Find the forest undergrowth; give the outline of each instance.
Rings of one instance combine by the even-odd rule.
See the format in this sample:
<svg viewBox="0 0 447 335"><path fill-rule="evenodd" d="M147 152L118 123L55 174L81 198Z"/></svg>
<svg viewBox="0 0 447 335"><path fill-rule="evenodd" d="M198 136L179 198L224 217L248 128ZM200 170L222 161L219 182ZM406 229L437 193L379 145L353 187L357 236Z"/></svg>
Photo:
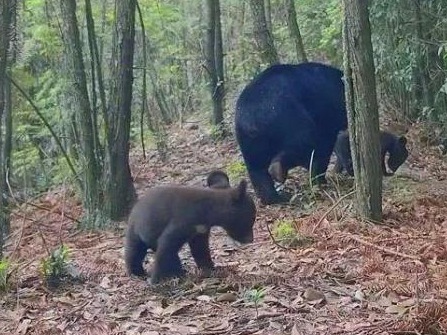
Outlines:
<svg viewBox="0 0 447 335"><path fill-rule="evenodd" d="M144 281L130 278L125 274L123 256L123 239L126 222L120 222L114 231L90 232L75 229L82 209L80 204L68 189L60 188L34 200L22 204L13 212L12 235L7 244L7 253L13 269L6 292L0 298L0 334L246 334L447 334L447 162L436 149L418 145L418 126L413 126L409 132L410 157L396 175L384 181L384 222L380 224L359 221L353 217L352 179L335 176L330 167L328 174L329 184L322 188L311 188L305 170L295 169L284 187L295 192L293 205L258 206L254 243L240 247L235 245L219 228L213 231L211 240L212 254L218 267L211 277L204 278L198 273L186 247L181 254L189 275L184 281L175 280L153 287ZM168 130L168 159L162 163L156 150L148 150L146 160L138 148L132 150L132 172L139 195L151 186L166 183L178 183L202 187L208 171L218 168L228 171L233 185L246 175L241 167L242 160L234 140L212 141L205 126L187 124L183 127L173 126ZM41 278L41 260L62 243L67 246L75 274L53 287ZM278 238L281 224L288 224L296 243L285 243ZM145 266L149 267L152 258L150 254Z"/></svg>

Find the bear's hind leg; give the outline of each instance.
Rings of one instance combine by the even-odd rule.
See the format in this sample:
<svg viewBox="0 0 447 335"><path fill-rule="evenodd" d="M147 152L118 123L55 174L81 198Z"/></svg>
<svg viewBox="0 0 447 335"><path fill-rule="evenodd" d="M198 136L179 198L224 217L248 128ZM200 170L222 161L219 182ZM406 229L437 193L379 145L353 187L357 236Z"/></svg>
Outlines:
<svg viewBox="0 0 447 335"><path fill-rule="evenodd" d="M129 229L126 236L125 255L125 262L128 274L131 275L141 276L145 276L146 274L142 265L147 252L148 247L146 245L133 231L132 229Z"/></svg>

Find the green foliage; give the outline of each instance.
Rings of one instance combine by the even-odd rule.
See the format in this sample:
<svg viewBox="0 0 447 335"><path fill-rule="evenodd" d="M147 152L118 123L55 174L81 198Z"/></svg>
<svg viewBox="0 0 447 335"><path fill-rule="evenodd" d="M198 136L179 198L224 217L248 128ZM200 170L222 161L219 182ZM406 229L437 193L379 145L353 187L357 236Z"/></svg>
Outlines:
<svg viewBox="0 0 447 335"><path fill-rule="evenodd" d="M246 167L244 162L239 160L235 161L234 161L228 165L227 164L226 171L230 180L237 180L243 178L243 177L246 173Z"/></svg>
<svg viewBox="0 0 447 335"><path fill-rule="evenodd" d="M79 225L79 228L84 229L101 229L109 227L110 229L111 224L110 219L104 215L104 213L101 209L97 209L97 210L87 214L87 213L82 216L82 219Z"/></svg>
<svg viewBox="0 0 447 335"><path fill-rule="evenodd" d="M379 1L371 2L370 13L375 61L378 81L383 97L393 108L399 112L401 118L425 120L436 122L439 129L447 136L447 95L442 91L446 81L447 69L445 46L445 31L447 27L447 8L437 1L430 2L420 1L420 10L415 6L409 6L407 1L400 0L391 2Z"/></svg>
<svg viewBox="0 0 447 335"><path fill-rule="evenodd" d="M290 220L283 219L281 220L277 220L275 221L272 233L276 241L280 242L282 245L293 248L305 245L311 241L308 237L301 234L297 230L294 222Z"/></svg>
<svg viewBox="0 0 447 335"><path fill-rule="evenodd" d="M210 128L210 137L215 141L220 141L224 139L226 135L226 131L225 126L221 124L222 125L212 125Z"/></svg>
<svg viewBox="0 0 447 335"><path fill-rule="evenodd" d="M261 287L262 288L253 288L249 290L246 291L245 295L246 301L254 303L256 311L257 317L259 316L258 309L259 304L262 302L265 297L266 292L267 290L266 289Z"/></svg>
<svg viewBox="0 0 447 335"><path fill-rule="evenodd" d="M252 288L254 289L247 290L245 296L248 301L251 302L255 303L257 305L265 298L266 290L265 288Z"/></svg>
<svg viewBox="0 0 447 335"><path fill-rule="evenodd" d="M62 278L67 274L66 270L70 260L69 253L69 248L62 244L57 248L52 251L50 255L46 258L41 260L41 274L46 280L50 282L54 281L58 281Z"/></svg>
<svg viewBox="0 0 447 335"><path fill-rule="evenodd" d="M10 264L8 260L7 259L4 259L0 260L0 291L6 291L8 288L8 283L10 268Z"/></svg>
<svg viewBox="0 0 447 335"><path fill-rule="evenodd" d="M275 238L279 240L291 240L295 238L297 233L294 226L293 222L289 220L276 220L274 224L273 233Z"/></svg>
<svg viewBox="0 0 447 335"><path fill-rule="evenodd" d="M342 65L342 54L341 50L342 46L341 36L342 22L342 6L341 1L335 0L300 0L296 1L297 19L303 40L303 43L308 54L309 59L320 60L330 60L332 64Z"/></svg>

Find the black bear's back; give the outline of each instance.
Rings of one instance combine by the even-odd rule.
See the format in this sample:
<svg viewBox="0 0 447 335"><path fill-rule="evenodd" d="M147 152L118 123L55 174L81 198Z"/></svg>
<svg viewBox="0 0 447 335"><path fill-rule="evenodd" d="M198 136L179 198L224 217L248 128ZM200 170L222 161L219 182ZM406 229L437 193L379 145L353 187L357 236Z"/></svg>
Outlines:
<svg viewBox="0 0 447 335"><path fill-rule="evenodd" d="M297 124L304 118L308 116L323 127L327 124L330 129L344 129L347 125L344 97L343 75L342 71L331 66L312 62L297 64L279 64L269 67L252 80L241 93L236 104L236 132L249 132L254 133L259 130L265 136L264 127L268 130L271 125L285 119L289 122Z"/></svg>

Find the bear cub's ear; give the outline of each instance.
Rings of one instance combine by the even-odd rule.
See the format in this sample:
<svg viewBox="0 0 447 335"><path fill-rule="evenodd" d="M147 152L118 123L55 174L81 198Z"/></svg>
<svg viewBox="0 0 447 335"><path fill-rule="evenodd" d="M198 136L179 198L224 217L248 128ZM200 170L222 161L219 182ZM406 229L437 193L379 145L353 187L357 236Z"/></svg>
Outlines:
<svg viewBox="0 0 447 335"><path fill-rule="evenodd" d="M398 140L404 147L407 143L407 138L404 136L400 136L398 139Z"/></svg>

